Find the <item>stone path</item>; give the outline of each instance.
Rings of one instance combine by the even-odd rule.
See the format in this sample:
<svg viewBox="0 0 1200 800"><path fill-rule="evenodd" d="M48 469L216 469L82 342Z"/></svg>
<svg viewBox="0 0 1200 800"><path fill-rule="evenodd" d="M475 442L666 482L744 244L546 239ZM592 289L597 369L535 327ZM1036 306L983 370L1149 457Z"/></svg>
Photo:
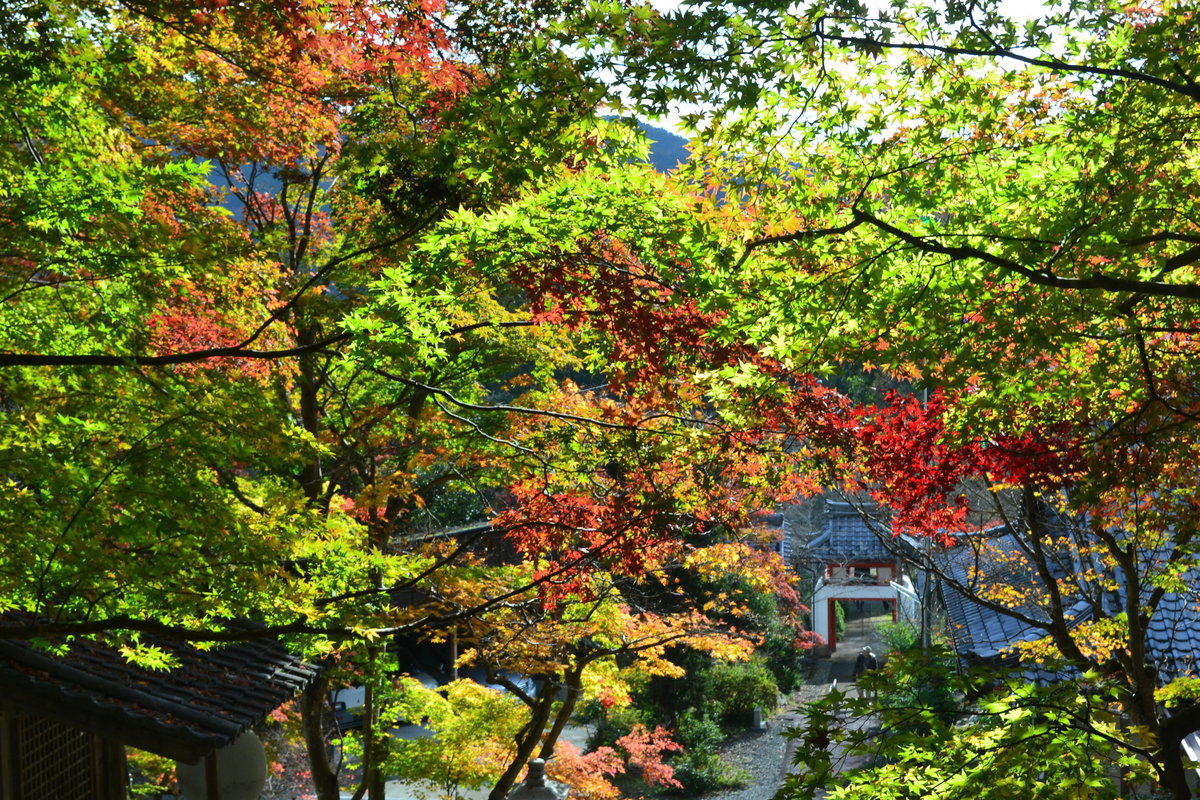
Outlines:
<svg viewBox="0 0 1200 800"><path fill-rule="evenodd" d="M875 635L875 624L885 620L890 621L892 617L888 614L851 621L839 642L837 650L831 657L818 660L809 681L790 695L779 713L770 719L766 732L745 734L730 741L722 751L724 757L749 772L753 778L751 785L735 790L705 795L706 800L770 800L781 785L786 775L796 769L792 764L794 745L782 736L785 731L801 723L803 706L826 694L835 679L840 690L854 692L853 667L858 654L864 646L870 646L877 655L884 652L883 644Z"/></svg>

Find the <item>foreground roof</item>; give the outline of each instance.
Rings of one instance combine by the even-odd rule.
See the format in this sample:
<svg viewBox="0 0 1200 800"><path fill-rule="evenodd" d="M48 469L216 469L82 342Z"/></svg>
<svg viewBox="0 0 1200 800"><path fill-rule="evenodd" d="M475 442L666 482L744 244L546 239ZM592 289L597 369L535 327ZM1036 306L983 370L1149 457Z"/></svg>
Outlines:
<svg viewBox="0 0 1200 800"><path fill-rule="evenodd" d="M0 710L52 719L163 756L190 763L227 744L306 688L316 676L316 669L288 653L275 639L258 639L204 651L183 643L143 637L143 641L163 649L180 662L178 667L169 671L152 671L129 664L117 650L95 642L72 640L61 653L42 650L23 640L0 640Z"/></svg>

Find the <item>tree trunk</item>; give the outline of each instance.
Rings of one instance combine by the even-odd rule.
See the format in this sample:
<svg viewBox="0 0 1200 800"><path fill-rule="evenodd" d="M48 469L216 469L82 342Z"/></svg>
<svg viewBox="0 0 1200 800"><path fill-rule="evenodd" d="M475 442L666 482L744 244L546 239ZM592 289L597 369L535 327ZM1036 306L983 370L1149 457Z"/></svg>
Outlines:
<svg viewBox="0 0 1200 800"><path fill-rule="evenodd" d="M547 761L554 756L555 746L573 711L582 692L582 664L579 668L568 673L564 680L566 691L566 696L562 705L559 709L549 732L547 733L537 757Z"/></svg>
<svg viewBox="0 0 1200 800"><path fill-rule="evenodd" d="M1163 779L1163 787L1173 800L1191 800L1193 795L1187 781L1187 772L1184 767L1180 749L1180 742L1165 739L1158 753Z"/></svg>
<svg viewBox="0 0 1200 800"><path fill-rule="evenodd" d="M513 788L519 775L534 752L549 719L553 704L554 684L547 680L543 685L541 697L539 696L529 723L522 731L517 740L517 751L512 762L498 780L489 795L488 800L504 800Z"/></svg>
<svg viewBox="0 0 1200 800"><path fill-rule="evenodd" d="M325 694L328 688L328 679L322 674L314 682L300 697L303 733L314 787L318 800L338 800L339 794L336 775L330 762L328 746L325 740L323 722Z"/></svg>
<svg viewBox="0 0 1200 800"><path fill-rule="evenodd" d="M364 765L363 780L366 785L368 800L385 800L384 777L381 762L386 749L383 737L389 736L387 722L380 718L376 681L378 677L373 674L371 679L366 685L364 715ZM371 661L375 662L379 654L377 648L372 648Z"/></svg>
<svg viewBox="0 0 1200 800"><path fill-rule="evenodd" d="M302 426L310 434L315 437L321 433L320 407L319 396L321 380L317 373L316 356L307 353L299 359L299 379L297 383L299 395L299 409ZM310 505L318 506L321 501L324 489L320 455L314 453L304 464L298 477L299 482ZM297 346L307 346L316 341L317 332L310 329L300 329L297 336Z"/></svg>

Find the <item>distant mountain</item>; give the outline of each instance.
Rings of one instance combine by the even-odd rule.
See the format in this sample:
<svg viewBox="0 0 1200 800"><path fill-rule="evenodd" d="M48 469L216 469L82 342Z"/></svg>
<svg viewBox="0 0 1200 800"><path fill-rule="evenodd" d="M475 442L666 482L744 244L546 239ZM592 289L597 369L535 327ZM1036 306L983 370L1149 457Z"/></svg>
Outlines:
<svg viewBox="0 0 1200 800"><path fill-rule="evenodd" d="M653 167L660 172L667 172L688 159L687 140L683 137L666 129L643 122L638 122L639 126L651 144L649 159ZM255 176L255 189L275 196L282 188L276 175L269 170L264 169L257 172ZM222 205L236 215L241 214L243 210L242 202L231 194L223 200Z"/></svg>
<svg viewBox="0 0 1200 800"><path fill-rule="evenodd" d="M679 163L688 160L687 140L679 135L665 129L640 121L639 126L651 142L650 159L651 164L659 171L664 172L674 169Z"/></svg>

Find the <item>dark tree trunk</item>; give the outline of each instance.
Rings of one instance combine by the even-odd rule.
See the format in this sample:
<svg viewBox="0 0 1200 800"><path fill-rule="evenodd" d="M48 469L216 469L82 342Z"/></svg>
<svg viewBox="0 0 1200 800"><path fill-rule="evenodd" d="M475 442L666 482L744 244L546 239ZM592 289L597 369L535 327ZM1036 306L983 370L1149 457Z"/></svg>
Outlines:
<svg viewBox="0 0 1200 800"><path fill-rule="evenodd" d="M522 731L517 740L517 751L512 762L498 780L489 795L488 800L504 800L513 788L519 775L532 755L550 718L556 684L546 681L537 700L529 723Z"/></svg>
<svg viewBox="0 0 1200 800"><path fill-rule="evenodd" d="M572 713L582 692L582 675L583 665L575 669L565 676L564 683L566 690L566 696L556 716L549 732L547 733L537 757L547 761L553 757L556 744Z"/></svg>
<svg viewBox="0 0 1200 800"><path fill-rule="evenodd" d="M323 723L324 707L324 699L328 686L328 681L322 674L300 697L303 730L313 784L318 800L338 800L339 794L336 775L330 762L328 746L325 740Z"/></svg>

